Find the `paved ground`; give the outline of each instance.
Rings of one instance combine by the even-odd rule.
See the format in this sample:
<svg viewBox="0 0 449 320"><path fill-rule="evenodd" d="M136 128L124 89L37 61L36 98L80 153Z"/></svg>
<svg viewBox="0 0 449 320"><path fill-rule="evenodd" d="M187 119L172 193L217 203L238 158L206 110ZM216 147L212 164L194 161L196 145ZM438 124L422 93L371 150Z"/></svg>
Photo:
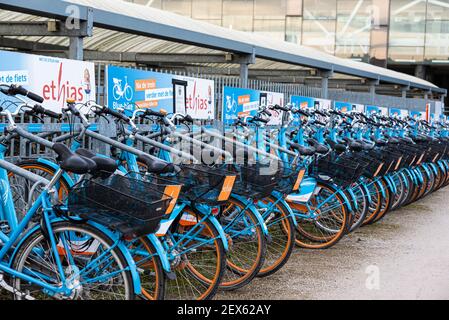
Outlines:
<svg viewBox="0 0 449 320"><path fill-rule="evenodd" d="M323 251L311 251L296 249L287 265L275 275L264 279L257 279L247 287L235 292L220 294L218 298L227 299L430 299L449 299L449 187L431 195L417 203L392 213L376 225L365 227L344 239L333 248Z"/></svg>

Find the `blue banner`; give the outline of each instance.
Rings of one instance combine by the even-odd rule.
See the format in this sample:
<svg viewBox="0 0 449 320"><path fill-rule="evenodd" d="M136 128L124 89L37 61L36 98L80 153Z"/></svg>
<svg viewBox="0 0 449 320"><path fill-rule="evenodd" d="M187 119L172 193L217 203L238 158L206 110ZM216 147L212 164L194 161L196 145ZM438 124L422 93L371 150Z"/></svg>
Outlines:
<svg viewBox="0 0 449 320"><path fill-rule="evenodd" d="M260 91L256 90L239 88L229 87L224 87L223 92L223 120L224 124L230 125L234 123L239 116L252 115L256 115L258 111L260 104Z"/></svg>

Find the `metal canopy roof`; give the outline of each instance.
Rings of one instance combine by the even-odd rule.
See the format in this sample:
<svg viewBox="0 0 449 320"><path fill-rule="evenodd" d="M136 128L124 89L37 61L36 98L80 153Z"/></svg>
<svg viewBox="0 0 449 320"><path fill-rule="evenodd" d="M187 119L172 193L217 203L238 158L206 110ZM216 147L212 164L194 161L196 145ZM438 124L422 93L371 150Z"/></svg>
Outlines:
<svg viewBox="0 0 449 320"><path fill-rule="evenodd" d="M117 0L0 0L0 8L43 17L60 19L64 20L68 14L66 10L68 5L74 4L80 7L81 20L87 20L88 10L92 10L95 29L94 37L86 39L86 49L103 51L138 52L215 53L215 50L252 55L268 60L331 71L339 73L441 93L446 93L445 89L439 88L430 82L402 73L347 59L340 58L303 46L276 40L255 34L232 30L195 20L168 12L140 5ZM59 40L55 38L36 39L36 37L19 37L28 40L52 43ZM148 37L159 39L149 42ZM11 20L10 16L5 20Z"/></svg>

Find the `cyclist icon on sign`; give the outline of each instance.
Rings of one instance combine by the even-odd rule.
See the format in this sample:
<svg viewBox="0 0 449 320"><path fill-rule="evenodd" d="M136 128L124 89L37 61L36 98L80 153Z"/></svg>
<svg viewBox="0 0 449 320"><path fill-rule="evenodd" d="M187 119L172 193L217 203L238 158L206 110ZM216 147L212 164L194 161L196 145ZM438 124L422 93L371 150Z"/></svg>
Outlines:
<svg viewBox="0 0 449 320"><path fill-rule="evenodd" d="M113 78L114 85L113 90L113 95L115 100L119 100L123 98L127 101L131 102L133 98L133 91L132 87L128 84L128 77L125 76L125 84L123 88L122 87L122 80L117 78Z"/></svg>

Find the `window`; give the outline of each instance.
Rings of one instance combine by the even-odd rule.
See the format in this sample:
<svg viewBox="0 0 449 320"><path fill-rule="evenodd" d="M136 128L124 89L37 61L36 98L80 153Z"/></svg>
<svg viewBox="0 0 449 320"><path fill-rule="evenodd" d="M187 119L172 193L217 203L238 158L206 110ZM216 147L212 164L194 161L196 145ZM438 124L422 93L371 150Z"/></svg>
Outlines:
<svg viewBox="0 0 449 320"><path fill-rule="evenodd" d="M303 20L302 44L313 47L317 48L325 52L330 54L334 54L335 48L335 20Z"/></svg>
<svg viewBox="0 0 449 320"><path fill-rule="evenodd" d="M366 7L372 4L370 0L338 0L337 15L337 45L348 46L362 46L369 47L370 43L371 17L371 11Z"/></svg>
<svg viewBox="0 0 449 320"><path fill-rule="evenodd" d="M426 1L417 1L411 2L407 0L394 0L391 4L390 36L389 42L390 46L396 46L400 47L409 46L415 47L424 45L425 23Z"/></svg>
<svg viewBox="0 0 449 320"><path fill-rule="evenodd" d="M435 20L433 21L427 21L426 31L427 30L426 36L425 49L425 58L429 60L445 60L449 58L449 20Z"/></svg>
<svg viewBox="0 0 449 320"><path fill-rule="evenodd" d="M223 0L223 27L228 28L244 31L253 31L253 0Z"/></svg>
<svg viewBox="0 0 449 320"><path fill-rule="evenodd" d="M292 16L302 16L302 4L303 0L287 0L286 11L287 11L286 14Z"/></svg>
<svg viewBox="0 0 449 320"><path fill-rule="evenodd" d="M321 20L326 19L324 20L336 19L336 14L337 0L304 0L303 15L304 19L316 19Z"/></svg>
<svg viewBox="0 0 449 320"><path fill-rule="evenodd" d="M271 0L254 0L254 19L284 19L286 14L286 10L287 0L279 0L275 1Z"/></svg>
<svg viewBox="0 0 449 320"><path fill-rule="evenodd" d="M287 16L285 22L285 41L294 43L299 44L301 44L301 36L302 18L298 16Z"/></svg>
<svg viewBox="0 0 449 320"><path fill-rule="evenodd" d="M214 20L218 19L221 20L222 16L222 0L192 0L192 17L195 19L201 19Z"/></svg>
<svg viewBox="0 0 449 320"><path fill-rule="evenodd" d="M192 13L192 0L163 0L162 5L162 9L168 11L170 11L174 13L186 16L191 17Z"/></svg>
<svg viewBox="0 0 449 320"><path fill-rule="evenodd" d="M283 41L285 37L285 19L281 20L254 20L254 32L268 37L272 39L280 40Z"/></svg>
<svg viewBox="0 0 449 320"><path fill-rule="evenodd" d="M427 1L427 19L430 20L449 20L449 0L440 0L436 1Z"/></svg>
<svg viewBox="0 0 449 320"><path fill-rule="evenodd" d="M390 45L389 50L389 58L395 61L400 62L411 62L409 63L422 62L423 60L424 48L422 47L391 47Z"/></svg>

